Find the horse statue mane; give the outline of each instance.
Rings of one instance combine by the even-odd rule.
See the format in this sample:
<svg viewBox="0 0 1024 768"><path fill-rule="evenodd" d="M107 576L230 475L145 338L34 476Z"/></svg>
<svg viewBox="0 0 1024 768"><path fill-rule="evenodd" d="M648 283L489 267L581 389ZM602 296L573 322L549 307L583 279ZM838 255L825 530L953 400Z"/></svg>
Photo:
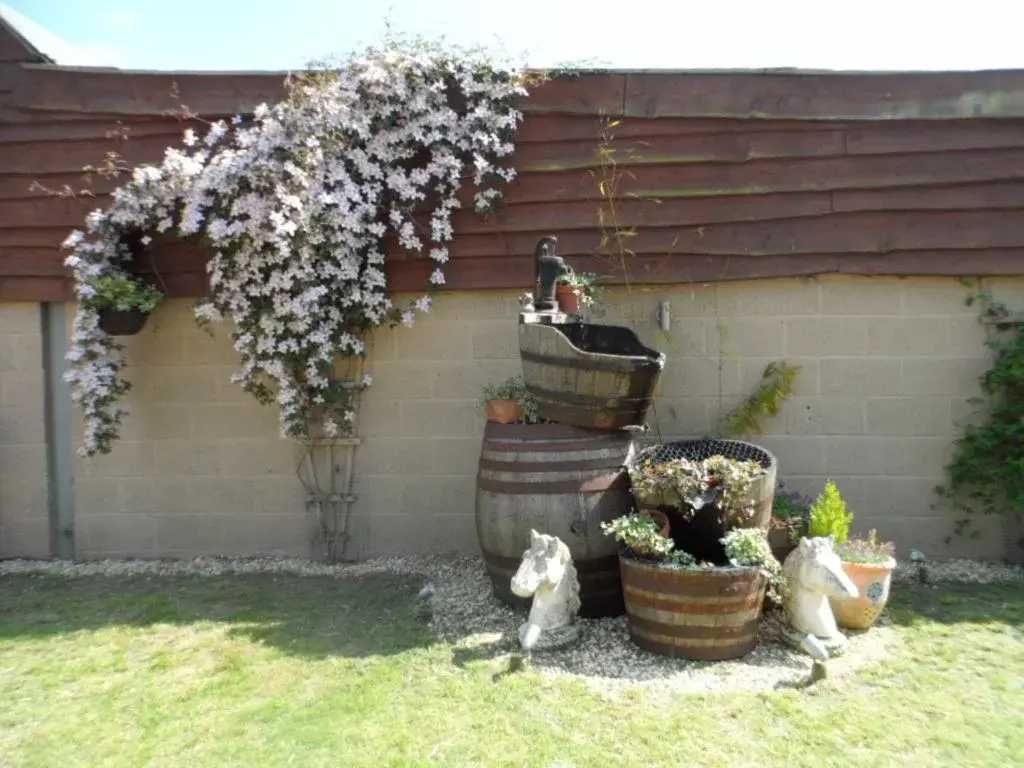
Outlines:
<svg viewBox="0 0 1024 768"><path fill-rule="evenodd" d="M533 598L527 621L519 629L520 643L525 650L545 650L564 646L578 637L578 627L575 622L581 603L579 596L579 582L568 546L558 538L531 530L529 548L524 552L519 566L511 581L511 592L522 598Z"/></svg>
<svg viewBox="0 0 1024 768"><path fill-rule="evenodd" d="M820 640L830 652L840 651L846 646L847 639L839 631L828 598L851 598L859 596L858 590L842 568L841 560L834 550L834 538L830 536L826 538L803 538L795 550L789 554L783 565L783 574L786 585L783 604L788 621L794 630L802 636L809 634ZM800 640L794 636L786 640Z"/></svg>

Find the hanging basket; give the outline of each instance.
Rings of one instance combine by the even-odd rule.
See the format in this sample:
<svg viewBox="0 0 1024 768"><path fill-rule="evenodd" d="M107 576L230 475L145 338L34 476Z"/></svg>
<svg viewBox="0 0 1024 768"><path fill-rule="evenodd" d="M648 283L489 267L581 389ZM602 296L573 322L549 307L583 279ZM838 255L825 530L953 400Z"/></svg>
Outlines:
<svg viewBox="0 0 1024 768"><path fill-rule="evenodd" d="M99 327L111 336L128 336L138 334L144 327L148 318L148 314L138 309L123 310L111 309L101 309L99 313Z"/></svg>

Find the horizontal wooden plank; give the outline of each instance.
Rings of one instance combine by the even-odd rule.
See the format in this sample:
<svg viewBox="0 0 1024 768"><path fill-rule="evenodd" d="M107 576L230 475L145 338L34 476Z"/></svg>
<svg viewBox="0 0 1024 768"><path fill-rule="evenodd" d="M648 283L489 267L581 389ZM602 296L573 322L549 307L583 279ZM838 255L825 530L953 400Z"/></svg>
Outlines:
<svg viewBox="0 0 1024 768"><path fill-rule="evenodd" d="M205 123L196 120L185 121L170 117L163 118L113 117L101 120L85 119L28 123L14 122L8 123L0 122L0 144L23 143L45 143L52 149L54 144L87 140L101 141L110 138L111 134L124 132L129 140L137 137L158 136L167 137L168 142L179 143L185 127L192 127L198 132L204 131Z"/></svg>
<svg viewBox="0 0 1024 768"><path fill-rule="evenodd" d="M759 221L823 215L832 212L829 193L796 193L785 195L752 195L727 199L717 198L671 198L660 201L631 199L617 200L614 204L614 221L610 219L613 209L606 201L556 202L504 206L491 217L485 218L468 211L460 211L454 218L456 237L470 234L528 232L547 230L558 232L579 229L598 230L601 212L605 216L606 228L627 228L640 225L653 227L696 225L733 221Z"/></svg>
<svg viewBox="0 0 1024 768"><path fill-rule="evenodd" d="M1024 261L1024 248L984 250L896 251L884 256L822 254L759 256L711 256L705 255L641 256L629 260L628 283L635 285L668 285L837 274L892 276L1008 276L1021 274ZM531 256L514 256L497 262L480 259L468 259L450 264L445 290L530 289L533 275L533 261ZM0 273L0 301L59 301L74 298L70 280L53 277L8 276ZM433 265L418 261L388 264L388 280L392 293L422 293ZM164 275L163 282L170 296L195 299L205 291L207 276L199 272ZM573 260L577 268L605 275L607 284L623 284L623 271L598 257L588 256Z"/></svg>
<svg viewBox="0 0 1024 768"><path fill-rule="evenodd" d="M731 72L676 73L672 72L629 73L626 80L625 116L643 117L691 117L844 120L937 119L998 117L1024 117L1024 70L973 72L871 73Z"/></svg>
<svg viewBox="0 0 1024 768"><path fill-rule="evenodd" d="M49 278L29 277L5 277L0 274L0 302L34 302L65 301L73 299L74 293L70 280L53 277Z"/></svg>
<svg viewBox="0 0 1024 768"><path fill-rule="evenodd" d="M649 137L747 132L751 130L777 132L820 131L824 128L842 130L845 123L830 123L824 127L821 121L720 119L708 118L681 118L605 117L590 115L526 114L516 133L516 143L598 140L604 132L615 142ZM617 125L608 128L609 121L617 121Z"/></svg>
<svg viewBox="0 0 1024 768"><path fill-rule="evenodd" d="M1015 247L1024 243L1024 209L1001 211L949 211L850 213L772 221L738 222L679 227L644 227L628 240L628 246L638 254L764 255L814 253L884 253L895 250L964 249ZM599 232L584 230L564 232L540 230L534 232L505 233L489 235L460 235L452 245L453 258L496 258L531 254L540 238L549 234L559 234L559 251L568 256L596 253L599 243Z"/></svg>
<svg viewBox="0 0 1024 768"><path fill-rule="evenodd" d="M898 122L851 125L845 129L847 151L851 154L877 154L935 152L948 152L977 149L1024 147L1024 120L987 120L923 121L917 120Z"/></svg>
<svg viewBox="0 0 1024 768"><path fill-rule="evenodd" d="M754 160L744 163L719 163L637 166L624 173L619 186L620 194L652 198L733 196L785 192L891 188L976 182L1016 180L1024 177L1024 148L950 153L925 153L910 155L873 155L853 157ZM551 201L592 200L597 198L595 177L584 170L558 172L523 173L509 189L506 198L508 204ZM471 188L462 196L465 201L471 200Z"/></svg>
<svg viewBox="0 0 1024 768"><path fill-rule="evenodd" d="M903 189L883 189L838 191L831 193L835 212L917 210L960 210L1024 208L1024 181L971 184L955 186L915 187Z"/></svg>
<svg viewBox="0 0 1024 768"><path fill-rule="evenodd" d="M123 141L113 138L91 139L63 142L55 146L48 142L28 142L5 145L4 151L12 159L4 164L3 172L13 174L45 174L57 172L73 173L87 166L99 166L103 164L108 152L117 152L128 166L160 162L169 146L182 148L183 129L176 137L166 134L135 136Z"/></svg>
<svg viewBox="0 0 1024 768"><path fill-rule="evenodd" d="M752 126L750 131L668 136L655 136L615 142L604 145L594 140L537 142L518 145L513 160L514 166L521 172L554 171L578 168L597 168L610 162L623 167L639 165L720 162L740 162L761 158L832 156L845 154L843 132L826 130L816 131L760 132Z"/></svg>
<svg viewBox="0 0 1024 768"><path fill-rule="evenodd" d="M123 115L157 115L172 114L184 105L199 114L226 114L249 113L257 104L275 102L284 95L285 73L229 73L135 72L116 70L80 69L41 65L25 65L13 75L14 105L26 109L69 112L98 112Z"/></svg>

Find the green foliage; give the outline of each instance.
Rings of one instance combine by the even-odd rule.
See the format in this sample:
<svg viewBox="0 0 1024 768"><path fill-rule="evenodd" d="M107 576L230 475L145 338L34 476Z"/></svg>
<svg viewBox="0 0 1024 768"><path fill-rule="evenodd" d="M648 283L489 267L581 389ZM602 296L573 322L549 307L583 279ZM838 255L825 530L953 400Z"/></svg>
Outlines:
<svg viewBox="0 0 1024 768"><path fill-rule="evenodd" d="M765 473L764 468L754 461L741 461L717 455L703 460L677 459L662 462L644 461L630 472L634 492L641 498L678 496L686 505L680 510L685 514L690 514L712 504L726 514L751 516L754 500L751 492L754 485Z"/></svg>
<svg viewBox="0 0 1024 768"><path fill-rule="evenodd" d="M836 545L835 550L842 561L850 563L875 564L887 563L895 557L895 546L890 542L878 541L876 532L873 528L866 537L856 536L851 537L846 541Z"/></svg>
<svg viewBox="0 0 1024 768"><path fill-rule="evenodd" d="M778 415L785 400L794 394L796 377L802 370L801 366L791 366L784 363L771 363L767 364L758 388L754 393L727 415L719 429L719 434L725 437L738 438L761 433L762 429L761 420L766 417Z"/></svg>
<svg viewBox="0 0 1024 768"><path fill-rule="evenodd" d="M846 542L849 537L850 527L853 520L853 513L848 513L846 503L834 482L828 480L824 490L815 501L810 510L810 522L808 535L812 537L822 537L833 536L837 544Z"/></svg>
<svg viewBox="0 0 1024 768"><path fill-rule="evenodd" d="M580 305L589 307L603 300L603 289L598 283L597 274L571 271L559 277L557 282L577 289L580 300Z"/></svg>
<svg viewBox="0 0 1024 768"><path fill-rule="evenodd" d="M601 522L603 534L612 536L636 555L659 560L669 558L675 545L672 539L661 535L661 524L651 516L643 514L630 514L618 518L610 522Z"/></svg>
<svg viewBox="0 0 1024 768"><path fill-rule="evenodd" d="M935 488L939 497L947 500L962 517L955 522L955 534L977 537L980 532L971 526L970 514L1012 514L1024 509L1024 321L1014 317L1005 305L994 302L987 292L968 296L967 305L980 304L982 317L989 329L989 337L984 344L992 351L993 365L979 378L982 396L971 400L980 422L966 426L962 437L955 441L953 457L946 468L948 482Z"/></svg>
<svg viewBox="0 0 1024 768"><path fill-rule="evenodd" d="M138 309L148 314L152 312L163 298L163 294L156 290L126 276L102 276L94 279L89 285L96 291L87 301L88 305L95 309L114 309L123 311Z"/></svg>
<svg viewBox="0 0 1024 768"><path fill-rule="evenodd" d="M774 599L779 599L783 584L781 565L772 552L765 532L757 528L732 528L720 541L724 546L727 558L733 566L746 567L759 567L771 581L769 594Z"/></svg>
<svg viewBox="0 0 1024 768"><path fill-rule="evenodd" d="M489 384L484 387L483 403L489 400L516 400L523 409L523 422L529 424L541 423L536 398L527 390L523 376L511 377L500 384Z"/></svg>

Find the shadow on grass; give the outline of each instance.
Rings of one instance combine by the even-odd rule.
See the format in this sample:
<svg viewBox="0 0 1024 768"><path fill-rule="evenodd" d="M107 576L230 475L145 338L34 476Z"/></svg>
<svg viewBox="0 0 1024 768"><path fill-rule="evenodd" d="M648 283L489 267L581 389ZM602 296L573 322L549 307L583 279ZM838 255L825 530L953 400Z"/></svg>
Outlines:
<svg viewBox="0 0 1024 768"><path fill-rule="evenodd" d="M58 636L67 633L111 627L139 627L209 623L230 625L227 633L236 640L273 646L290 655L309 657L343 656L357 658L397 654L410 649L427 647L435 642L417 611L417 595L421 581L415 577L384 574L353 575L342 579L281 574L256 574L215 577L84 577L69 579L50 576L17 575L0 577L0 640L34 639Z"/></svg>
<svg viewBox="0 0 1024 768"><path fill-rule="evenodd" d="M931 622L946 624L973 624L1002 623L1024 631L1024 584L984 584L944 583L928 586L915 583L894 585L887 613L895 625L910 626Z"/></svg>

